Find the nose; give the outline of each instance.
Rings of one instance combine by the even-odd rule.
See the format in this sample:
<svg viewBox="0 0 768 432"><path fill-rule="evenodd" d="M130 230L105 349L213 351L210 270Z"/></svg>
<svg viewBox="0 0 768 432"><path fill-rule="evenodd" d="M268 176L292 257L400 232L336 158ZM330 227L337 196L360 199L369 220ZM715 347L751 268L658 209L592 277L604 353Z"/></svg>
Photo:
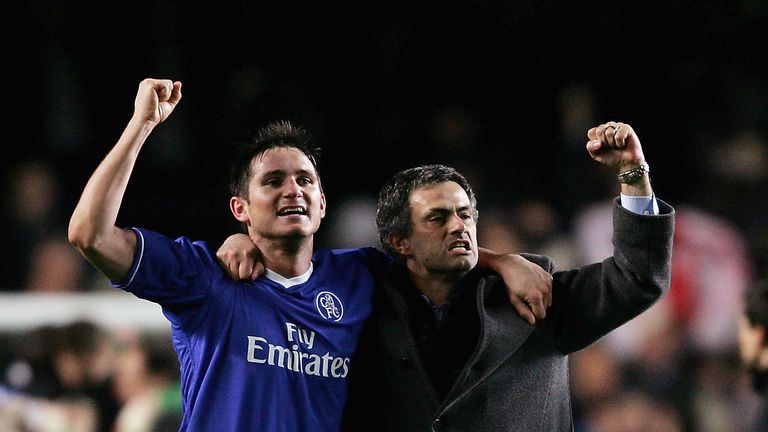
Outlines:
<svg viewBox="0 0 768 432"><path fill-rule="evenodd" d="M456 233L460 234L467 231L467 225L464 219L458 214L454 213L449 219L448 224L449 231L452 233Z"/></svg>
<svg viewBox="0 0 768 432"><path fill-rule="evenodd" d="M283 196L292 198L295 197L299 197L303 195L303 191L301 187L295 179L291 179L287 181L286 180L283 191Z"/></svg>

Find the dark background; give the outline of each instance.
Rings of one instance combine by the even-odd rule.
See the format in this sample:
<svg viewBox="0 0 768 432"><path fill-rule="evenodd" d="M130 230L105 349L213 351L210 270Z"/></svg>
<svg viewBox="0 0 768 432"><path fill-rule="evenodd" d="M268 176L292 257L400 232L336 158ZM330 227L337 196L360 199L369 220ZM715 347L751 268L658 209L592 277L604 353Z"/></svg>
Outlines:
<svg viewBox="0 0 768 432"><path fill-rule="evenodd" d="M227 206L226 174L229 145L249 138L265 122L287 118L306 127L322 150L321 171L333 218L334 203L351 194L373 194L394 171L416 164L438 162L459 166L475 184L482 207L487 203L514 203L533 196L554 204L565 222L579 205L604 197L597 167L584 150L586 128L568 131L561 101L569 91L588 95L591 109L583 114L591 125L615 119L632 124L642 139L657 194L671 203L707 203L705 155L741 129L765 132L768 98L764 44L768 6L762 1L528 1L478 1L446 2L404 1L362 2L221 1L213 3L142 1L90 4L60 1L28 1L3 17L6 52L1 66L5 83L5 139L1 170L5 173L28 157L40 157L52 162L61 180L61 213L64 224L88 176L117 139L130 116L137 85L145 76L183 81L183 100L169 121L156 130L141 154L121 212L123 221L173 234L218 240L235 228Z"/></svg>
<svg viewBox="0 0 768 432"><path fill-rule="evenodd" d="M399 169L425 163L453 164L469 177L479 197L479 244L548 254L564 268L610 255L610 209L590 207L618 194L615 176L590 159L584 148L587 128L613 119L631 124L640 135L656 195L677 209L671 290L662 308L650 309L629 333L613 334L618 345L598 345L570 357L576 430L596 419L680 423L657 431L745 430L753 421L751 389L738 359L736 332L744 287L758 278L768 278L768 78L765 51L768 5L766 0L708 1L367 1L353 2L223 1L206 3L174 1L87 2L33 0L0 6L0 61L2 146L0 152L0 293L114 292L65 239L69 217L89 176L117 140L133 112L133 101L140 81L147 76L183 81L183 99L169 120L156 129L143 148L123 202L118 222L218 244L237 228L228 208L227 171L231 144L248 139L261 125L283 118L304 126L322 149L321 172L329 207L315 246L352 246L373 227L370 204L381 184ZM11 383L10 366L20 361L36 367L26 392L55 374L52 351L68 341L30 328L0 342L0 391ZM35 318L43 323L70 310L43 303ZM351 219L348 204L367 198L366 212Z"/></svg>

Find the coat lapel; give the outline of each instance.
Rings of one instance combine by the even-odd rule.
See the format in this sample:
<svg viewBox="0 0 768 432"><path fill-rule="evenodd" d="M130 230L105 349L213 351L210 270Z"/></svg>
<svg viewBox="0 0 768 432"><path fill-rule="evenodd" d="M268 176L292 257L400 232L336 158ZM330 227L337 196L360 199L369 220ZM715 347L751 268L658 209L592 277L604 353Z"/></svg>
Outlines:
<svg viewBox="0 0 768 432"><path fill-rule="evenodd" d="M417 389L424 392L424 397L430 399L436 408L440 403L436 392L430 381L409 323L409 310L406 302L401 292L386 280L373 294L378 297L379 316L376 322L376 333L384 347L382 352L391 357L395 361L400 362L400 366L409 369L416 369L424 381L418 384L414 383Z"/></svg>
<svg viewBox="0 0 768 432"><path fill-rule="evenodd" d="M409 325L408 307L400 292L395 288L384 283L377 293L381 297L379 303L380 307L379 311L381 318L377 334L381 336L383 340L391 342L389 345L392 355L401 358L413 358L420 364L421 362L417 347Z"/></svg>
<svg viewBox="0 0 768 432"><path fill-rule="evenodd" d="M510 304L505 292L492 291L494 277L482 278L478 283L477 302L478 311L480 319L481 333L477 347L444 402L442 409L447 409L453 403L485 379L518 350L535 328L522 319Z"/></svg>

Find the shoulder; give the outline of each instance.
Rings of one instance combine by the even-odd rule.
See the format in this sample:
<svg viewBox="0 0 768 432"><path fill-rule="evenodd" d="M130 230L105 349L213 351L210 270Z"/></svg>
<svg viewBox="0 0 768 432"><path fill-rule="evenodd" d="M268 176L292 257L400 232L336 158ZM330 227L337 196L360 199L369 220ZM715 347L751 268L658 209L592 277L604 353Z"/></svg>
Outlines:
<svg viewBox="0 0 768 432"><path fill-rule="evenodd" d="M335 249L324 249L317 251L312 258L316 265L326 264L324 263L349 264L355 263L370 266L379 266L388 264L392 259L387 254L373 247L363 247L359 248Z"/></svg>
<svg viewBox="0 0 768 432"><path fill-rule="evenodd" d="M188 237L184 236L173 238L149 229L143 228L132 228L137 236L139 244L139 249L138 253L168 259L185 261L190 260L218 265L215 256L214 252L206 241L192 239Z"/></svg>
<svg viewBox="0 0 768 432"><path fill-rule="evenodd" d="M313 257L313 262L316 269L335 269L346 272L355 271L368 273L376 277L384 275L392 259L389 255L378 249L371 247L362 247L360 248L336 249L326 249L317 251Z"/></svg>

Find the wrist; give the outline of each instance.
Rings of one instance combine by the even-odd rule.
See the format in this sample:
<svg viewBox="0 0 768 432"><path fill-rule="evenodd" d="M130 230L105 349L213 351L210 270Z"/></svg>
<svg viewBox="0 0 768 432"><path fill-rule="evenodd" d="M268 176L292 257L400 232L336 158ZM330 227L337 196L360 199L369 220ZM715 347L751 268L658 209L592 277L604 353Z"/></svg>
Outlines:
<svg viewBox="0 0 768 432"><path fill-rule="evenodd" d="M622 166L617 176L620 183L632 185L641 182L643 178L647 178L650 171L649 165L643 161L636 162L638 163Z"/></svg>
<svg viewBox="0 0 768 432"><path fill-rule="evenodd" d="M496 253L490 258L488 267L492 270L498 273L502 273L504 269L505 269L518 264L520 260L524 260L519 254L511 253Z"/></svg>
<svg viewBox="0 0 768 432"><path fill-rule="evenodd" d="M647 172L638 182L632 184L628 184L622 183L620 190L622 194L629 196L652 196L653 192Z"/></svg>

